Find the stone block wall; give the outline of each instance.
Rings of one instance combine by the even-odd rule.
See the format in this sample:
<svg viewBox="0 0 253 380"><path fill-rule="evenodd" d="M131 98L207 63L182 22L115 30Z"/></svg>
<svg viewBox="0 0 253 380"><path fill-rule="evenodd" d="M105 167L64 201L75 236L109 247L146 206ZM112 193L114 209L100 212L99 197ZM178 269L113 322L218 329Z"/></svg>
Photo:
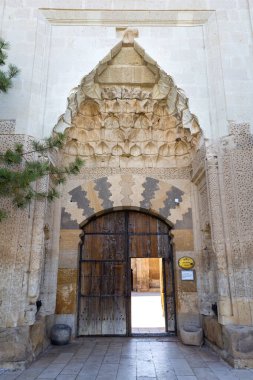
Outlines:
<svg viewBox="0 0 253 380"><path fill-rule="evenodd" d="M1 255L0 264L0 365L11 367L25 366L26 362L32 360L48 343L46 337L46 316L54 313L55 297L55 291L52 287L57 269L54 273L53 261L50 257L50 251L55 248L52 243L52 226L54 210L46 207L46 202L42 201L31 202L30 206L23 209L18 209L13 207L10 199L3 197L0 200L0 206L8 212L8 218L1 222L0 235L0 251ZM2 120L0 124L0 143L1 151L11 148L17 143L23 144L25 151L30 151L32 138L28 136L15 134L15 120ZM46 191L48 184L47 177L35 184L38 191ZM38 311L36 304L36 300L42 300L42 308ZM48 267L51 267L51 277L48 271ZM46 283L43 292L41 286ZM32 160L35 157L27 157ZM50 237L48 229L50 228Z"/></svg>

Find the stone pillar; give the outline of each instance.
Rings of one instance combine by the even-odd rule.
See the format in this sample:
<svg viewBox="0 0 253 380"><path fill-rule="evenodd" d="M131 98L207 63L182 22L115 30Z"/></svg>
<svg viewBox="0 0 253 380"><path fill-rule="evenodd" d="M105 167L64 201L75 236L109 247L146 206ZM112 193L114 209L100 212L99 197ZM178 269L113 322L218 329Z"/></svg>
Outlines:
<svg viewBox="0 0 253 380"><path fill-rule="evenodd" d="M45 236L45 251L44 270L42 276L42 280L40 297L42 302L42 306L39 314L46 315L50 315L54 314L55 310L56 301L57 281L59 254L60 223L61 215L60 199L56 199L53 203L47 210L46 220L48 229L47 236Z"/></svg>
<svg viewBox="0 0 253 380"><path fill-rule="evenodd" d="M219 159L219 171L222 179L221 186L221 203L222 207L225 232L225 248L228 254L226 263L230 280L231 295L233 308L233 323L241 325L253 325L253 258L252 254L253 250L253 176L253 137L250 133L250 129L248 124L239 124L231 123L229 130L230 134L222 139L220 144Z"/></svg>
<svg viewBox="0 0 253 380"><path fill-rule="evenodd" d="M225 239L224 221L222 209L222 202L221 185L218 161L218 156L217 151L213 147L209 147L207 152L206 165L206 175L209 203L211 227L212 241L213 249L215 254L217 269L218 295L219 322L224 324L230 321L229 317L232 317L232 308L229 277L227 254L225 242L226 238Z"/></svg>
<svg viewBox="0 0 253 380"><path fill-rule="evenodd" d="M210 222L210 216L208 200L205 164L206 150L204 142L195 153L192 162L192 179L193 185L192 189L193 197L194 242L195 252L198 258L199 269L198 274L198 283L197 281L200 313L205 316L213 316L214 312L211 306L217 303L217 290L216 267L216 259L213 251L212 244Z"/></svg>
<svg viewBox="0 0 253 380"><path fill-rule="evenodd" d="M44 252L43 245L46 202L33 202L27 207L23 209L18 209L14 207L10 199L3 197L0 200L0 206L8 211L8 218L1 223L0 234L0 250L1 254L0 279L0 366L9 367L21 367L35 355L39 352L37 343L39 339L42 349L44 342L44 321L38 321L36 301L40 293L40 284L42 272L42 265ZM25 152L31 150L31 144L32 138L27 135L15 135L15 121L0 121L0 144L3 149L13 148L15 143L23 144ZM47 180L43 179L36 184L38 191L46 191L47 187ZM35 157L28 157L32 159Z"/></svg>
<svg viewBox="0 0 253 380"><path fill-rule="evenodd" d="M27 294L28 300L28 304L26 312L26 322L30 325L35 322L35 315L37 310L36 305L36 301L39 296L40 292L40 287L42 271L42 266L44 251L44 226L45 222L46 200L36 200L35 203L33 215L32 235L30 255L29 271L28 286ZM46 192L48 187L48 178L44 177L37 182L36 186L36 190L40 192Z"/></svg>

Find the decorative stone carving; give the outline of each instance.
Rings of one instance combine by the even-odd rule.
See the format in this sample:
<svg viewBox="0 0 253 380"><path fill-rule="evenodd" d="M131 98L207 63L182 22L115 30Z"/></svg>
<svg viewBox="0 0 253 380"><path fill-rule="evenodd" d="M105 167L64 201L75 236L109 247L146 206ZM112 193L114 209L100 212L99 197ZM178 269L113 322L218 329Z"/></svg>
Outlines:
<svg viewBox="0 0 253 380"><path fill-rule="evenodd" d="M218 301L220 321L222 321L222 317L228 317L232 316L232 308L228 270L226 263L227 263L227 253L224 238L224 222L221 205L220 192L220 187L218 171L218 167L217 152L213 151L210 146L207 152L207 164L206 168L207 176L208 191L210 206L210 213L212 236L212 242L214 251L216 256L218 289Z"/></svg>
<svg viewBox="0 0 253 380"><path fill-rule="evenodd" d="M195 116L190 113L188 106L188 101L183 92L176 87L171 77L162 71L159 67L133 39L137 34L136 30L127 29L121 42L113 48L110 52L89 75L83 78L80 85L73 91L68 100L68 107L65 114L61 116L55 130L61 130L65 129L68 137L65 149L65 157L78 155L84 156L88 166L141 167L181 167L188 166L201 135L201 131Z"/></svg>
<svg viewBox="0 0 253 380"><path fill-rule="evenodd" d="M15 129L16 121L14 120L0 120L0 134L11 134L15 133Z"/></svg>
<svg viewBox="0 0 253 380"><path fill-rule="evenodd" d="M230 134L206 149L202 146L198 149L192 162L192 178L198 189L200 227L202 231L201 237L200 262L201 275L200 298L201 310L203 314L210 315L210 302L214 302L218 292L218 314L219 322L223 324L231 323L248 325L252 324L253 291L252 260L251 254L253 247L252 238L253 234L252 223L253 207L252 200L252 187L253 177L252 173L253 153L253 138L247 124L230 124ZM205 168L202 162L206 162Z"/></svg>
<svg viewBox="0 0 253 380"><path fill-rule="evenodd" d="M138 37L139 35L138 29L129 29L127 28L123 33L123 42L127 44L132 43L134 42L134 38Z"/></svg>

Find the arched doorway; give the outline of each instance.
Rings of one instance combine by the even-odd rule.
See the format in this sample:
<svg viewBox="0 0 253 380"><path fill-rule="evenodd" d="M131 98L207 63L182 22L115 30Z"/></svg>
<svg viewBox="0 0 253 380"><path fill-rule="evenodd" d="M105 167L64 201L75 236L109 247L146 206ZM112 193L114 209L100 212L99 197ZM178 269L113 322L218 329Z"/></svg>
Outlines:
<svg viewBox="0 0 253 380"><path fill-rule="evenodd" d="M170 238L170 228L166 223L155 216L138 211L122 210L108 213L101 216L92 218L89 222L82 227L83 231L80 248L79 277L78 328L78 335L132 335L131 320L131 258L160 258L162 265L162 292L165 320L165 333L175 333L175 307L172 248Z"/></svg>

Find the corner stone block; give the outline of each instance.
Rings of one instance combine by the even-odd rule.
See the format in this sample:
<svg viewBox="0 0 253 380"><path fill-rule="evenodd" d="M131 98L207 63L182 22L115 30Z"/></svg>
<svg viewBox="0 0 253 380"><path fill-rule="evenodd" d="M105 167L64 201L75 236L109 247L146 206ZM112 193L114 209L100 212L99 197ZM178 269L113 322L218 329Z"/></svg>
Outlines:
<svg viewBox="0 0 253 380"><path fill-rule="evenodd" d="M234 366L240 368L249 366L249 367L253 365L253 326L228 325L223 327L224 349L229 354L228 361L233 362Z"/></svg>
<svg viewBox="0 0 253 380"><path fill-rule="evenodd" d="M211 316L204 316L203 319L203 325L204 335L207 340L216 345L220 348L223 349L224 345L222 334L222 326L218 321L217 317Z"/></svg>
<svg viewBox="0 0 253 380"><path fill-rule="evenodd" d="M24 326L20 327L3 329L0 329L0 367L4 368L15 369L23 369L27 360L31 360L32 356L32 348L30 342L29 332L30 330L29 326Z"/></svg>

